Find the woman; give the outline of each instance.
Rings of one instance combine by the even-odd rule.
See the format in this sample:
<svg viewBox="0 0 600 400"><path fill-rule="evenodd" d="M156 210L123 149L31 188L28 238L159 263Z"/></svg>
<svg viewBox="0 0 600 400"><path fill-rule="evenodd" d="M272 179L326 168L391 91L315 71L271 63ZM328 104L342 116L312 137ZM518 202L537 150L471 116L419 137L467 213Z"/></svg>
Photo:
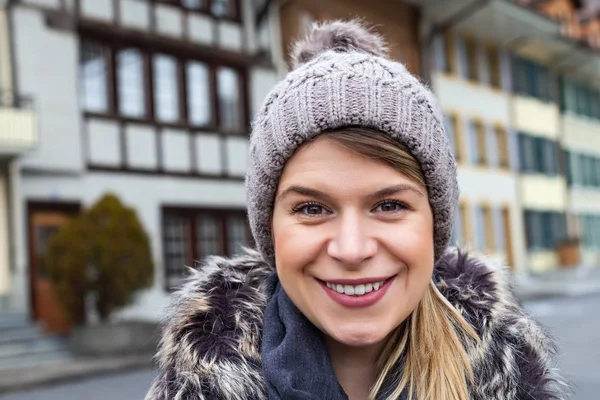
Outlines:
<svg viewBox="0 0 600 400"><path fill-rule="evenodd" d="M233 259L210 258L179 291L166 319L158 357L161 371L145 399L207 399L561 399L561 382L551 369L552 343L542 328L525 314L509 291L501 272L478 257L447 249L458 200L457 172L434 97L402 64L389 60L382 39L356 22L335 22L315 27L295 49L294 70L273 89L253 124L247 186L249 220L258 249Z"/></svg>

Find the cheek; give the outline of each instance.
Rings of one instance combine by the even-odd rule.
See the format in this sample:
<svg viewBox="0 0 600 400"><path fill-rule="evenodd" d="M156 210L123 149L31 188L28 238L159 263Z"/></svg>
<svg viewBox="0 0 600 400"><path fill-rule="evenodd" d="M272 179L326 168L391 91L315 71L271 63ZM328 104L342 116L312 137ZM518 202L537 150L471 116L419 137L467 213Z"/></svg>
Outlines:
<svg viewBox="0 0 600 400"><path fill-rule="evenodd" d="M319 235L318 229L315 231L314 227L307 226L297 223L294 217L281 212L274 212L272 228L275 256L276 269L281 280L285 287L287 282L295 282L290 279L295 278L304 273L305 267L315 260L318 256L322 241L322 235ZM291 286L300 286L295 284Z"/></svg>

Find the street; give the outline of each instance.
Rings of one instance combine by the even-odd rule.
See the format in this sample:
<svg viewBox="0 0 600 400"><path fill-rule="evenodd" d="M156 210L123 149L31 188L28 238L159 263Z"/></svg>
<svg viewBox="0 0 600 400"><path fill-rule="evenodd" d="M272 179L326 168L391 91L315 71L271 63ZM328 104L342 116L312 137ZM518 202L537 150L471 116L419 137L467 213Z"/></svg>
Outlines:
<svg viewBox="0 0 600 400"><path fill-rule="evenodd" d="M600 369L597 364L600 357L600 318L595 317L600 305L600 295L575 298L560 298L532 301L526 304L526 308L542 322L549 327L557 339L562 353L560 368L564 376L568 378L573 386L574 394L570 399L583 400L596 400L600 391ZM16 393L0 397L0 400L96 400L104 399L139 400L143 398L155 374L151 369L146 371L130 372L45 388L40 388L27 392Z"/></svg>

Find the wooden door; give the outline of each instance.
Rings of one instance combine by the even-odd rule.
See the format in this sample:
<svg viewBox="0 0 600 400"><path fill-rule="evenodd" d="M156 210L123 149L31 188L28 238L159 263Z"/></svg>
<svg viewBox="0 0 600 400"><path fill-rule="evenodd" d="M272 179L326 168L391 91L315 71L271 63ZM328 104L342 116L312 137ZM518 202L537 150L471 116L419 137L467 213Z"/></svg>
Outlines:
<svg viewBox="0 0 600 400"><path fill-rule="evenodd" d="M29 217L29 241L32 312L34 318L40 322L47 333L60 334L67 334L70 330L70 323L57 300L57 295L54 291L43 264L43 254L49 239L70 219L72 214L64 211L41 210L30 210Z"/></svg>

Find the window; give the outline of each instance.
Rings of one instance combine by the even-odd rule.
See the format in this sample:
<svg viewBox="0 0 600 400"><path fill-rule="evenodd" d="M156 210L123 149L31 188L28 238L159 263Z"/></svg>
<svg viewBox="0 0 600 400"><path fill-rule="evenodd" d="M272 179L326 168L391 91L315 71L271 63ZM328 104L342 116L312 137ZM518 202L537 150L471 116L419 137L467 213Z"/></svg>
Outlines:
<svg viewBox="0 0 600 400"><path fill-rule="evenodd" d="M217 62L219 60L201 61L165 53L157 53L142 46L136 47L118 44L110 45L98 42L83 40L81 49L80 78L82 110L93 115L100 114L105 118L124 119L142 123L173 126L216 133L247 134L249 126L247 119L247 78L244 68Z"/></svg>
<svg viewBox="0 0 600 400"><path fill-rule="evenodd" d="M455 246L459 246L463 245L464 241L463 217L464 207L459 206L456 210L456 214L454 219L454 223L452 228L451 241L451 245Z"/></svg>
<svg viewBox="0 0 600 400"><path fill-rule="evenodd" d="M505 211L501 208L495 208L492 210L494 233L495 245L495 249L499 252L505 252L507 248L506 237L504 213Z"/></svg>
<svg viewBox="0 0 600 400"><path fill-rule="evenodd" d="M461 131L459 127L459 118L455 115L444 115L444 126L447 137L449 141L450 146L455 157L458 162L462 162L461 141Z"/></svg>
<svg viewBox="0 0 600 400"><path fill-rule="evenodd" d="M176 122L179 118L179 92L177 72L177 60L173 57L161 54L154 56L153 60L154 92L154 102L156 118L164 122Z"/></svg>
<svg viewBox="0 0 600 400"><path fill-rule="evenodd" d="M472 81L479 81L479 71L478 48L477 44L474 39L468 38L459 38L459 51L461 66L461 75L466 78Z"/></svg>
<svg viewBox="0 0 600 400"><path fill-rule="evenodd" d="M155 0L159 2L181 7L187 10L200 12L211 15L215 18L232 20L237 22L241 22L240 0Z"/></svg>
<svg viewBox="0 0 600 400"><path fill-rule="evenodd" d="M494 251L494 224L491 207L487 206L474 206L475 218L475 228L477 249L481 251Z"/></svg>
<svg viewBox="0 0 600 400"><path fill-rule="evenodd" d="M204 126L212 124L211 118L212 114L211 105L210 82L209 69L204 63L196 62L190 62L186 65L187 81L188 107L188 113L190 124L198 126Z"/></svg>
<svg viewBox="0 0 600 400"><path fill-rule="evenodd" d="M550 211L525 210L525 225L528 249L531 251L544 250L553 250L557 243L566 237L566 222L564 214Z"/></svg>
<svg viewBox="0 0 600 400"><path fill-rule="evenodd" d="M450 31L445 31L443 36L444 44L444 50L445 60L444 71L450 73L456 73L456 59L455 38L454 34Z"/></svg>
<svg viewBox="0 0 600 400"><path fill-rule="evenodd" d="M82 46L80 64L80 86L82 103L82 108L87 111L94 112L105 112L109 110L108 93L108 88L107 84L108 80L108 64L107 53L104 47L100 45L87 43Z"/></svg>
<svg viewBox="0 0 600 400"><path fill-rule="evenodd" d="M228 130L240 130L242 127L242 115L240 89L240 81L239 76L236 70L232 68L226 68L222 67L217 70L217 83L218 81L217 93L221 114L220 124L223 129Z"/></svg>
<svg viewBox="0 0 600 400"><path fill-rule="evenodd" d="M117 69L119 104L119 110L122 115L132 117L143 117L146 112L145 108L144 73L144 64L141 52L135 49L122 49L117 54Z"/></svg>
<svg viewBox="0 0 600 400"><path fill-rule="evenodd" d="M536 137L521 133L519 136L519 145L521 171L525 173L532 173L545 174L549 176L555 176L559 173L558 158L558 145L556 142L546 138Z"/></svg>
<svg viewBox="0 0 600 400"><path fill-rule="evenodd" d="M230 18L232 19L236 17L237 11L235 1L231 0L212 0L210 8L211 14L217 17L224 18Z"/></svg>
<svg viewBox="0 0 600 400"><path fill-rule="evenodd" d="M577 89L575 85L570 81L564 78L561 83L561 89L562 107L563 111L571 112L576 113L578 112L577 107Z"/></svg>
<svg viewBox="0 0 600 400"><path fill-rule="evenodd" d="M492 87L499 88L501 87L501 72L500 55L498 50L496 46L489 45L486 50L487 63L489 70L490 84Z"/></svg>
<svg viewBox="0 0 600 400"><path fill-rule="evenodd" d="M513 59L513 87L515 92L519 94L534 97L544 101L552 101L552 76L547 67L538 64L532 61L526 60L516 56Z"/></svg>
<svg viewBox="0 0 600 400"><path fill-rule="evenodd" d="M590 118L600 119L600 93L598 90L590 88L589 85L583 84L579 84L567 79L563 79L561 86L562 110Z"/></svg>
<svg viewBox="0 0 600 400"><path fill-rule="evenodd" d="M471 121L469 124L469 140L470 162L473 164L482 165L486 165L487 161L487 154L485 136L485 127L481 122L477 121Z"/></svg>
<svg viewBox="0 0 600 400"><path fill-rule="evenodd" d="M200 261L211 255L224 255L231 256L240 252L242 246L250 246L252 241L250 231L246 221L246 215L244 210L235 211L192 209L164 208L163 213L163 245L166 285L168 289L173 289L180 285L184 277L187 266L193 266L195 262Z"/></svg>

